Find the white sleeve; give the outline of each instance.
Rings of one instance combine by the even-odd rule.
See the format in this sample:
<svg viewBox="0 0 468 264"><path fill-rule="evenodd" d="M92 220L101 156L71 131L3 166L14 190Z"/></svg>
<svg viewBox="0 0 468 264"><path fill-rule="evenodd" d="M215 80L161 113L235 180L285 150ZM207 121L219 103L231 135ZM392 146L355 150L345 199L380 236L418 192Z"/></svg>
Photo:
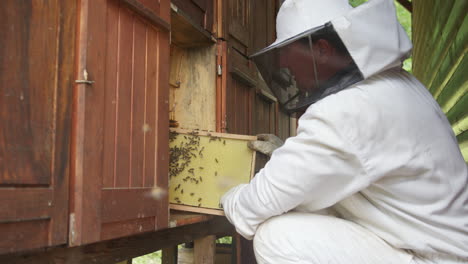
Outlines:
<svg viewBox="0 0 468 264"><path fill-rule="evenodd" d="M235 226L238 233L248 239L252 239L258 226L270 217L282 214L291 210L300 205L305 205L310 212L323 209L333 205L344 198L361 190L369 185L369 180L358 156L337 125L330 121L317 111L308 111L301 117L298 128L298 135L287 140L283 146L275 151L263 170L259 171L250 184L242 185L234 188L223 196L221 202L228 220Z"/></svg>

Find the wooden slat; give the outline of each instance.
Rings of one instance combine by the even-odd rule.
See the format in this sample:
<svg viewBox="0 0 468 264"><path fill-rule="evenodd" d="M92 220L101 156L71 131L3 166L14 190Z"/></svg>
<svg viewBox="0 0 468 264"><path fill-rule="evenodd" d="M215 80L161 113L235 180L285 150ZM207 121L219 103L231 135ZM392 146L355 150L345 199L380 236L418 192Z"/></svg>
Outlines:
<svg viewBox="0 0 468 264"><path fill-rule="evenodd" d="M147 128L145 125L145 118L146 84L146 66L147 68L146 60L147 53L146 49L147 35L146 36L147 26L140 20L135 18L134 25L134 55L133 62L134 66L133 73L133 93L131 135L131 174L130 187L143 187L144 143L144 133Z"/></svg>
<svg viewBox="0 0 468 264"><path fill-rule="evenodd" d="M58 1L60 4L60 12L59 21L61 29L59 35L58 68L56 106L55 119L56 117L55 132L55 148L52 169L53 173L52 186L54 193L52 204L51 220L50 224L49 245L57 245L66 243L68 235L69 200L70 176L70 142L72 121L71 116L73 100L73 89L76 63L75 52L68 53L68 51L75 51L76 45L77 2L73 1Z"/></svg>
<svg viewBox="0 0 468 264"><path fill-rule="evenodd" d="M17 221L32 219L42 219L51 217L52 207L54 204L54 191L51 189L25 189L20 188L16 189L0 189L0 222Z"/></svg>
<svg viewBox="0 0 468 264"><path fill-rule="evenodd" d="M170 213L170 223L169 225L171 228L186 225L204 222L211 220L215 217L213 216L212 216L204 214L200 214L184 212L184 211L171 210Z"/></svg>
<svg viewBox="0 0 468 264"><path fill-rule="evenodd" d="M0 254L5 254L27 249L34 249L43 247L48 244L48 240L49 226L50 222L48 218L44 220L36 221L17 222L11 223L0 223L0 233L2 236L0 240ZM6 262L0 261L0 263L12 263L10 262Z"/></svg>
<svg viewBox="0 0 468 264"><path fill-rule="evenodd" d="M157 92L158 72L159 68L158 59L159 47L160 45L158 32L152 27L147 27L147 44L146 48L147 52L147 78L146 82L147 92L145 106L145 110L146 114L145 119L146 128L144 145L145 149L144 162L144 187L151 187L155 185L156 167L156 151L157 147L156 143L158 114L157 109Z"/></svg>
<svg viewBox="0 0 468 264"><path fill-rule="evenodd" d="M201 238L200 238L194 241L194 264L214 264L216 251L215 253L215 246L216 236L212 235Z"/></svg>
<svg viewBox="0 0 468 264"><path fill-rule="evenodd" d="M91 245L69 248L58 248L39 253L23 255L8 255L0 256L0 263L17 264L40 264L61 263L74 264L89 263L112 264L154 252L162 248L174 246L186 242L190 242L202 237L209 235L225 236L234 233L232 225L223 217L217 217L211 221L153 232L130 237L96 243Z"/></svg>
<svg viewBox="0 0 468 264"><path fill-rule="evenodd" d="M119 18L119 7L116 5L107 5L107 29L106 48L107 52L106 59L105 88L105 99L104 122L103 126L104 132L104 143L103 166L103 187L111 187L114 185L115 159L115 147L116 143L115 132L116 120L117 94L116 90L117 86L117 80L118 52L116 43L118 43L119 26L116 22Z"/></svg>
<svg viewBox="0 0 468 264"><path fill-rule="evenodd" d="M155 1L147 0L121 0L127 7L131 9L135 12L140 16L148 20L155 26L165 31L170 32L170 24L168 23L169 19L169 1L165 0L159 1L160 5L159 12L150 8L148 8L145 4L152 2L155 3ZM145 1L144 2L139 1Z"/></svg>
<svg viewBox="0 0 468 264"><path fill-rule="evenodd" d="M168 206L173 210L178 210L182 211L198 213L205 214L213 215L224 216L224 211L221 209L215 209L203 208L185 205L171 204Z"/></svg>
<svg viewBox="0 0 468 264"><path fill-rule="evenodd" d="M170 61L169 57L170 53L169 40L169 33L164 32L160 32L158 42L159 47L158 52L158 63L159 67L157 79L157 117L156 134L157 138L156 147L157 154L155 163L156 165L155 184L162 188L168 188L169 162L169 131L168 127L169 121L169 109L168 102L169 92L167 88L169 81L169 66ZM169 212L168 205L168 197L166 196L161 199L160 208L157 220L156 229L168 227Z"/></svg>
<svg viewBox="0 0 468 264"><path fill-rule="evenodd" d="M172 246L174 247L163 248L162 251L162 259L161 263L164 264L178 264L178 246Z"/></svg>
<svg viewBox="0 0 468 264"><path fill-rule="evenodd" d="M105 56L105 45L101 44L106 42L105 38L106 26L106 17L102 15L107 11L106 1L94 1L82 0L80 8L80 26L78 34L77 79L82 80L86 79L95 80L94 85L77 84L74 91L74 108L72 142L72 196L70 218L70 237L69 244L76 245L92 242L99 240L100 226L100 191L102 183L102 162L103 136L102 125L104 121L104 95L105 85L104 80Z"/></svg>
<svg viewBox="0 0 468 264"><path fill-rule="evenodd" d="M129 187L130 174L131 134L132 97L133 85L133 57L134 53L133 40L134 29L133 24L133 13L125 8L120 8L120 25L119 44L118 42L119 50L118 89L118 94L117 127L116 166L116 170L115 187Z"/></svg>
<svg viewBox="0 0 468 264"><path fill-rule="evenodd" d="M160 200L155 200L151 195L152 188L143 188L141 189L107 189L102 191L102 211L101 218L103 223L114 222L134 219L143 218L151 216L156 216L163 212L158 211L158 205L163 202Z"/></svg>
<svg viewBox="0 0 468 264"><path fill-rule="evenodd" d="M51 183L52 170L51 166L55 140L54 136L55 118L54 112L56 105L58 45L57 37L60 26L58 24L59 5L57 0L51 2L47 5L43 3L34 4L10 0L2 2L3 6L0 15L0 27L2 42L0 49L0 84L1 88L0 101L0 185L47 185Z"/></svg>
<svg viewBox="0 0 468 264"><path fill-rule="evenodd" d="M101 240L106 240L113 239L121 237L129 236L141 233L152 231L154 230L155 222L155 217L146 217L148 218L135 219L126 221L118 222L107 223L103 224L101 234Z"/></svg>
<svg viewBox="0 0 468 264"><path fill-rule="evenodd" d="M107 35L106 48L107 52L106 57L105 93L105 118L103 127L104 131L104 146L103 169L103 187L114 187L115 169L116 132L116 119L118 100L117 96L118 78L118 68L119 63L118 56L118 45L115 44L119 42L119 6L114 4L109 4L107 7Z"/></svg>

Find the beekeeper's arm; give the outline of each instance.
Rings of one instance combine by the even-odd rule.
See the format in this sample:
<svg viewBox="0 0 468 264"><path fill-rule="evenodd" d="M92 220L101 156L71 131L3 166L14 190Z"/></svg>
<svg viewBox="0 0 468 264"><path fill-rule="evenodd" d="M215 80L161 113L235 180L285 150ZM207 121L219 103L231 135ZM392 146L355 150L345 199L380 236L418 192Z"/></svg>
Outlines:
<svg viewBox="0 0 468 264"><path fill-rule="evenodd" d="M230 190L221 200L227 218L236 228L237 232L248 239L252 239L258 226L270 217L282 214L291 210L302 204L307 204L307 211L314 211L323 209L333 205L346 197L363 189L369 185L369 180L363 168L362 162L353 148L352 143L348 142L346 132L341 129L339 123L331 120L316 107L312 106L313 110L305 113L299 122L298 135L287 140L284 145L275 151L266 166L255 177L250 184L240 185Z"/></svg>

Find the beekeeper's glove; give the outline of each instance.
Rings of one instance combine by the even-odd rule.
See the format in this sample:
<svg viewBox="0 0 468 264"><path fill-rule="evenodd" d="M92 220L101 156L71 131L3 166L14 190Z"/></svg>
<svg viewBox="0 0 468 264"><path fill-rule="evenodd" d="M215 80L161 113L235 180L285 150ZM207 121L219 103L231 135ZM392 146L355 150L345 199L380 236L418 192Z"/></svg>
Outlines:
<svg viewBox="0 0 468 264"><path fill-rule="evenodd" d="M282 146L284 143L282 140L275 135L271 134L261 134L257 135L258 140L254 141L251 141L248 143L248 147L253 150L260 152L270 157L271 157L273 151Z"/></svg>

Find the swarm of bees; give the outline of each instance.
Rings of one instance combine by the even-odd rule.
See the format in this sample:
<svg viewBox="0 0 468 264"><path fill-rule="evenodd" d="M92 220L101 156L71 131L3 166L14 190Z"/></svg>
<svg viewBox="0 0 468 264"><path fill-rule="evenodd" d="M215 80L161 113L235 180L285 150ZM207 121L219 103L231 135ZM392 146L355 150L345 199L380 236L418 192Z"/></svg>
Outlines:
<svg viewBox="0 0 468 264"><path fill-rule="evenodd" d="M200 137L198 131L195 130L187 134L179 134L176 132L171 131L169 135L169 142L174 142L177 138L178 135L184 138L176 145L172 144L169 150L170 154L169 169L169 177L171 178L179 176L183 173L185 174L182 179L183 183L199 184L204 181L202 176L196 176L197 172L203 172L204 167L199 166L197 171L191 164L193 159L200 158L204 159L203 155L205 148L204 146L200 146ZM213 136L208 132L209 142L221 142L225 147L226 141L219 137ZM193 192L184 192L194 198L198 207L202 206L202 197L196 198L197 194ZM174 192L180 193L182 196L184 193L183 186L179 184L174 188ZM178 196L174 198L175 203L181 204L182 202ZM218 164L219 162L218 158L214 158L214 162ZM213 176L217 176L218 172L216 170Z"/></svg>

